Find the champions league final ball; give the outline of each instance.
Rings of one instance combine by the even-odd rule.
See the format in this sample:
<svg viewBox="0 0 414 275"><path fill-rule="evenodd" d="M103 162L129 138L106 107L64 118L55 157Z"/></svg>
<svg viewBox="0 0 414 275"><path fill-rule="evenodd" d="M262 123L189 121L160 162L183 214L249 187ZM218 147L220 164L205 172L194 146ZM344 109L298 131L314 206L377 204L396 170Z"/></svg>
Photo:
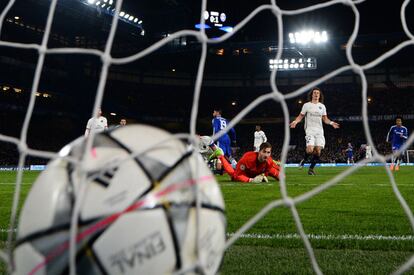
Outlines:
<svg viewBox="0 0 414 275"><path fill-rule="evenodd" d="M71 220L76 199L81 202L77 225L76 246L76 274L169 274L185 270L190 274L199 273L216 274L221 264L225 240L225 227L224 202L217 182L199 154L194 154L183 142L173 138L169 133L153 127L141 125L130 125L94 135L92 148L84 157L81 166L62 156L69 156L78 160L83 155L87 140L80 138L63 148L59 153L62 157L53 160L48 164L46 170L41 173L32 187L21 212L14 255L14 274L69 274L69 248ZM201 208L196 209L196 190L197 186Z"/></svg>

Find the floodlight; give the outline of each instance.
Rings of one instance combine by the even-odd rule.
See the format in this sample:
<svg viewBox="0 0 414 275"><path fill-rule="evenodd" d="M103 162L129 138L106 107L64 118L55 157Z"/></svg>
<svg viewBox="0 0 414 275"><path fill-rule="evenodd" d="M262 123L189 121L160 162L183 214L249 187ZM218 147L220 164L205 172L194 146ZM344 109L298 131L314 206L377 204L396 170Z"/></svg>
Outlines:
<svg viewBox="0 0 414 275"><path fill-rule="evenodd" d="M131 21L134 19L134 16L130 15L132 16L129 16L128 20Z"/></svg>
<svg viewBox="0 0 414 275"><path fill-rule="evenodd" d="M299 59L294 58L274 59L269 59L269 70L278 69L281 71L288 71L309 70L313 70L317 68L316 58L314 57L305 57L303 58L297 58Z"/></svg>
<svg viewBox="0 0 414 275"><path fill-rule="evenodd" d="M137 23L138 22L138 18L135 18L134 21L134 23Z"/></svg>
<svg viewBox="0 0 414 275"><path fill-rule="evenodd" d="M316 32L314 38L314 42L316 43L320 43L322 40L320 32Z"/></svg>
<svg viewBox="0 0 414 275"><path fill-rule="evenodd" d="M142 24L143 21L141 19L138 23L138 24Z"/></svg>
<svg viewBox="0 0 414 275"><path fill-rule="evenodd" d="M126 20L129 16L129 14L125 14L124 17Z"/></svg>
<svg viewBox="0 0 414 275"><path fill-rule="evenodd" d="M290 44L291 42L292 44L296 42L295 39L294 34L293 33L289 33Z"/></svg>
<svg viewBox="0 0 414 275"><path fill-rule="evenodd" d="M322 39L321 37L322 42L326 42L328 39L327 33L328 32L324 31L322 33Z"/></svg>
<svg viewBox="0 0 414 275"><path fill-rule="evenodd" d="M326 31L321 31L323 32L311 30L301 30L303 31L293 33L289 33L289 37L290 43L294 44L296 43L304 45L312 42L316 44L318 44L322 42L327 42L328 40L328 36Z"/></svg>
<svg viewBox="0 0 414 275"><path fill-rule="evenodd" d="M88 0L87 3L90 4L94 4L95 0Z"/></svg>
<svg viewBox="0 0 414 275"><path fill-rule="evenodd" d="M124 10L123 12L122 10L119 15L121 17L123 17L125 14Z"/></svg>

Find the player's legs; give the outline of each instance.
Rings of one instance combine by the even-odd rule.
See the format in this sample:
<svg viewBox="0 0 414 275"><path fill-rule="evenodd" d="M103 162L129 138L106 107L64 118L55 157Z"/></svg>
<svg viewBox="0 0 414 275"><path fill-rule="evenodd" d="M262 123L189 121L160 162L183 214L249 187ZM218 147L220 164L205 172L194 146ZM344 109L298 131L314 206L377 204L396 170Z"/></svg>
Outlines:
<svg viewBox="0 0 414 275"><path fill-rule="evenodd" d="M348 154L347 159L347 164L354 163L353 156L354 155Z"/></svg>
<svg viewBox="0 0 414 275"><path fill-rule="evenodd" d="M397 172L399 169L400 159L400 155L398 151L400 148L401 147L397 144L392 144L392 151L395 156L396 157L392 157L391 162L390 169L393 170L395 169Z"/></svg>
<svg viewBox="0 0 414 275"><path fill-rule="evenodd" d="M401 152L398 152L399 148L399 146L397 150L393 150L393 153L398 155L396 155L393 165L394 164L395 164L392 170L398 171L400 167L399 167L402 160L402 157Z"/></svg>
<svg viewBox="0 0 414 275"><path fill-rule="evenodd" d="M323 135L318 135L316 136L315 137L315 144L313 152L310 166L308 172L309 175L316 175L314 171L314 168L319 161L320 160L321 150L324 148L325 144L325 139Z"/></svg>
<svg viewBox="0 0 414 275"><path fill-rule="evenodd" d="M401 161L401 157L399 154L396 159L397 159L396 164L394 169L396 170L394 171L398 171L399 169L399 168Z"/></svg>
<svg viewBox="0 0 414 275"><path fill-rule="evenodd" d="M225 136L219 139L219 146L223 151L224 155L228 157L231 157L231 151L230 140L228 136Z"/></svg>
<svg viewBox="0 0 414 275"><path fill-rule="evenodd" d="M299 164L299 168L301 169L303 168L305 163L308 162L312 155L314 150L315 140L315 136L313 135L307 135L305 136L306 146L305 153L303 158L300 162Z"/></svg>

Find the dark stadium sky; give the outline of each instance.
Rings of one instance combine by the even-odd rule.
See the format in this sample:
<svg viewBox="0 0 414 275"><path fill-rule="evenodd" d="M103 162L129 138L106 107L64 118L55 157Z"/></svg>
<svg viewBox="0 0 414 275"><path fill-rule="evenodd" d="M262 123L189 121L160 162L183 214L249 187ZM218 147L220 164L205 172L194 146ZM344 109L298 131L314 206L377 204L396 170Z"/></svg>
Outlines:
<svg viewBox="0 0 414 275"><path fill-rule="evenodd" d="M132 10L138 13L142 13L147 22L151 22L151 25L158 25L159 28L168 28L162 18L168 17L170 12L173 18L175 13L177 19L175 22L179 25L186 21L185 17L190 18L189 24L198 20L201 1L186 0L144 1L137 1L125 0L124 7ZM371 34L401 32L402 28L400 18L400 8L403 2L402 0L383 1L371 0L367 0L357 6L361 16L360 34ZM300 28L306 26L323 27L329 30L334 35L348 35L352 30L354 22L354 16L351 8L341 4L338 4L333 6L316 11L296 16L291 16L285 17L287 30ZM229 20L235 24L245 17L259 5L269 3L269 1L259 0L235 1L209 0L207 8L212 10L216 9L226 12ZM246 31L251 36L257 33L273 37L276 29L275 18L268 12L263 12L246 27ZM276 3L283 9L291 10L305 7L327 1L308 0L310 1L297 1L281 0ZM414 5L412 2L408 7L407 12L408 20L412 29L414 26Z"/></svg>
<svg viewBox="0 0 414 275"><path fill-rule="evenodd" d="M198 20L202 1L188 0L160 0L156 1L150 0L125 0L123 6L124 10L143 19L143 24L148 36L155 35L164 32L172 32L180 29L189 28L193 29ZM337 4L324 9L295 16L284 16L285 33L306 27L326 29L332 37L342 37L349 36L354 26L354 15L350 8L342 4ZM400 18L400 10L403 0L382 1L374 0L367 0L357 6L361 16L361 22L359 34L371 34L402 33L402 28ZM242 39L246 41L267 40L274 40L277 36L277 23L275 18L270 12L266 11L254 18L241 32ZM228 24L234 25L244 18L253 10L260 5L269 3L271 1L259 0L233 1L209 0L207 10L216 10L227 13ZM8 16L18 14L24 17L37 17L40 23L45 24L45 17L50 0L16 0L15 4ZM78 3L86 0L59 0L58 9L62 9L66 16L81 16L75 22L81 22L85 17L96 18L98 23L103 18L99 13L95 14L86 12L89 8ZM314 0L302 1L280 0L276 3L283 9L292 10L327 1ZM406 12L410 29L414 30L414 3L410 3ZM7 4L8 0L0 0L0 10ZM67 25L74 24L68 20Z"/></svg>

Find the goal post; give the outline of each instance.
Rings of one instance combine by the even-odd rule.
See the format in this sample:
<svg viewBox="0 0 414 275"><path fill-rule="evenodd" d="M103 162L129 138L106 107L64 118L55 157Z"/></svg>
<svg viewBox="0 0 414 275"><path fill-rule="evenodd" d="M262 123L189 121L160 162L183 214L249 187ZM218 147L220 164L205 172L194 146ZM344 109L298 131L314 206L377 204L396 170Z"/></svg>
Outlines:
<svg viewBox="0 0 414 275"><path fill-rule="evenodd" d="M411 150L406 150L406 162L409 163L413 161L414 161L414 150L410 149Z"/></svg>

